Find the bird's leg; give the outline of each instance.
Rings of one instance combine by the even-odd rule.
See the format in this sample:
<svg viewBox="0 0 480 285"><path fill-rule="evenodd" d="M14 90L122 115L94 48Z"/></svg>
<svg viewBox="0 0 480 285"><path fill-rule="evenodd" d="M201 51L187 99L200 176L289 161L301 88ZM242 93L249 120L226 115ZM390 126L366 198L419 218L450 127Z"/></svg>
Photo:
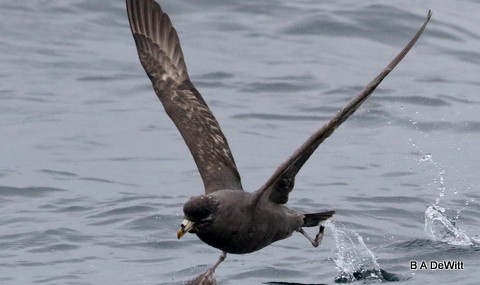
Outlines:
<svg viewBox="0 0 480 285"><path fill-rule="evenodd" d="M226 258L227 253L224 251L223 251L219 258L219 259L216 264L215 264L208 270L212 270L214 272L219 265L219 264L223 262Z"/></svg>
<svg viewBox="0 0 480 285"><path fill-rule="evenodd" d="M221 256L220 256L218 261L215 264L202 274L198 276L194 279L186 283L186 285L193 285L212 284L216 284L215 278L214 277L214 273L219 264L225 260L226 258L227 253L226 252L222 252Z"/></svg>
<svg viewBox="0 0 480 285"><path fill-rule="evenodd" d="M224 251L223 251L219 258L217 262L204 273L207 275L213 275L213 274L218 266L219 266L219 264L223 262L226 258L227 253Z"/></svg>
<svg viewBox="0 0 480 285"><path fill-rule="evenodd" d="M319 246L323 238L324 232L325 227L321 225L319 229L319 231L315 237L315 239L313 239L302 229L304 228L299 228L297 231L301 233L303 235L311 242L312 246L317 247Z"/></svg>

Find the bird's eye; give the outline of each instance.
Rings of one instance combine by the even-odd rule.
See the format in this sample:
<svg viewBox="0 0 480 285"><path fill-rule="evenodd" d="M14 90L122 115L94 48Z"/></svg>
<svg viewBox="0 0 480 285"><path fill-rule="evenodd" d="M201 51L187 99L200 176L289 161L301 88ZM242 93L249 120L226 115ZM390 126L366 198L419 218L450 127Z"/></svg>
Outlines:
<svg viewBox="0 0 480 285"><path fill-rule="evenodd" d="M201 219L200 221L203 222L207 222L212 220L212 214L211 214L206 217Z"/></svg>

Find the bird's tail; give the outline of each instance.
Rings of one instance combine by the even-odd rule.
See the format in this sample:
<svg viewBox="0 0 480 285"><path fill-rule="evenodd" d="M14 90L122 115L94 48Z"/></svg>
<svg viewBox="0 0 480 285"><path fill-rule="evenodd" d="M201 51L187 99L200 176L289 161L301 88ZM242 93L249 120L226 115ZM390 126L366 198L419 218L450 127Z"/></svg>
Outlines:
<svg viewBox="0 0 480 285"><path fill-rule="evenodd" d="M330 218L335 214L335 210L330 210L332 211L327 211L316 213L304 214L304 223L303 227L312 227L316 226L320 224L320 222L324 221Z"/></svg>

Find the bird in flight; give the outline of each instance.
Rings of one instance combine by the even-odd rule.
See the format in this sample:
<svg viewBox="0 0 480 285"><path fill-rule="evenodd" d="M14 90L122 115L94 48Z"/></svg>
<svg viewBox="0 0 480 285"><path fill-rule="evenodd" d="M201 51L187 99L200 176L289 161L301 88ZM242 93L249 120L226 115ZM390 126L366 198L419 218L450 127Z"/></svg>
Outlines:
<svg viewBox="0 0 480 285"><path fill-rule="evenodd" d="M310 213L302 213L285 206L294 187L295 176L319 145L328 137L350 116L351 116L410 50L423 32L431 16L430 10L423 25L404 48L377 77L372 80L365 88L293 153L258 190L251 192L244 191L235 162L227 141L216 119L189 77L178 35L168 16L154 0L126 0L128 18L140 61L152 83L154 91L163 105L166 112L179 130L195 161L204 184L204 194L190 198L184 205L184 219L177 233L178 239L188 232L196 234L203 242L222 251L219 261L197 279L211 279L216 268L226 257L226 253L239 254L250 253L261 249L275 242L289 237L295 232L302 233L315 248L320 244L325 228L319 224L330 218L336 212L332 210ZM313 239L302 228L319 226L319 231Z"/></svg>

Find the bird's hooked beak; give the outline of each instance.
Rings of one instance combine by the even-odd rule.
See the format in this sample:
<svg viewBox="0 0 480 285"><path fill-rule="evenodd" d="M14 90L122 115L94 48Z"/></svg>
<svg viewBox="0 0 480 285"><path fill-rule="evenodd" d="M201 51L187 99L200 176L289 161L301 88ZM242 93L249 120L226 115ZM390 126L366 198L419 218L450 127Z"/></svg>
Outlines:
<svg viewBox="0 0 480 285"><path fill-rule="evenodd" d="M187 219L184 219L178 231L177 232L177 238L179 239L185 235L185 233L189 232L193 227L193 226L195 223Z"/></svg>

